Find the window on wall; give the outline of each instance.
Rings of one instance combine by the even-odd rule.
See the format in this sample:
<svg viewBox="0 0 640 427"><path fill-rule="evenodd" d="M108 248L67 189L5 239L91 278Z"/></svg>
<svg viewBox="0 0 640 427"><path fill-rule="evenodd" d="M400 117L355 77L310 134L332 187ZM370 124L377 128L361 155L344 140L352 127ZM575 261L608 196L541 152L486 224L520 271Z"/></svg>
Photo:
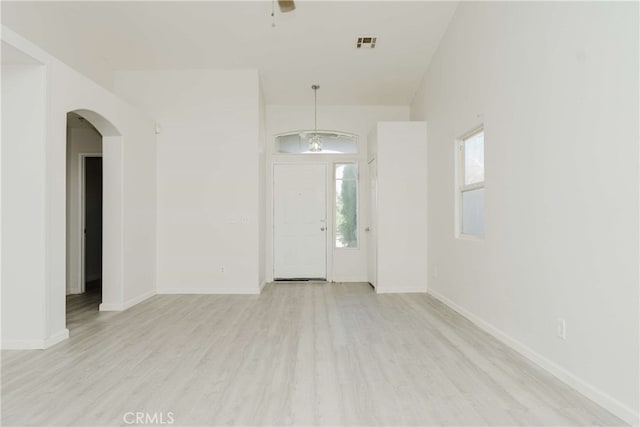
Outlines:
<svg viewBox="0 0 640 427"><path fill-rule="evenodd" d="M335 165L335 248L358 248L358 172L356 163L340 163Z"/></svg>
<svg viewBox="0 0 640 427"><path fill-rule="evenodd" d="M459 233L463 235L476 236L484 236L485 231L484 224L484 183L485 179L484 160L484 129L478 129L457 141L458 154L458 168L459 172L458 201Z"/></svg>
<svg viewBox="0 0 640 427"><path fill-rule="evenodd" d="M279 154L357 154L358 150L357 137L354 135L336 132L318 131L302 131L275 136L275 152ZM321 141L321 149L317 151L310 150L310 138L316 134L319 136Z"/></svg>

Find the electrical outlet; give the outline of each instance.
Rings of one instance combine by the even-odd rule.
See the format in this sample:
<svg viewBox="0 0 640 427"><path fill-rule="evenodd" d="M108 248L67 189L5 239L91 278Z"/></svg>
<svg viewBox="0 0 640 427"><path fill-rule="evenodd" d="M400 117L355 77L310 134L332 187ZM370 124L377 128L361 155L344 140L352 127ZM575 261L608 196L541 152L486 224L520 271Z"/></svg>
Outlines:
<svg viewBox="0 0 640 427"><path fill-rule="evenodd" d="M565 319L561 318L557 318L557 336L562 339L566 341L566 323Z"/></svg>
<svg viewBox="0 0 640 427"><path fill-rule="evenodd" d="M221 273L224 273L224 267L221 267Z"/></svg>

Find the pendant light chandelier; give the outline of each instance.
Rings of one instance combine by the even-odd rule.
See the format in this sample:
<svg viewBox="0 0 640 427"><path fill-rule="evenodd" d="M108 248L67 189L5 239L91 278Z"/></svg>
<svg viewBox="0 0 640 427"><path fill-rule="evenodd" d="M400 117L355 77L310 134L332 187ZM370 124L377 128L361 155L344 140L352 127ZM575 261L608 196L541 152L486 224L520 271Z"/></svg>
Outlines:
<svg viewBox="0 0 640 427"><path fill-rule="evenodd" d="M314 152L322 152L322 141L317 131L317 90L321 87L315 84L311 87L314 91L314 132L313 136L309 140L309 151Z"/></svg>

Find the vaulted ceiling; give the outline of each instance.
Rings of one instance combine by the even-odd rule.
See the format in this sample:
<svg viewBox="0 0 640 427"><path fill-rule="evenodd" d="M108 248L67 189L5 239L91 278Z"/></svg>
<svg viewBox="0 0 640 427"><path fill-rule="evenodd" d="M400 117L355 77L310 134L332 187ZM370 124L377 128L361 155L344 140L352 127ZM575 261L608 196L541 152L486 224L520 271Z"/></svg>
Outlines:
<svg viewBox="0 0 640 427"><path fill-rule="evenodd" d="M267 104L309 104L313 99L311 84L320 84L319 99L323 104L363 104L408 105L457 6L457 2L397 1L297 1L297 9L291 13L271 15L272 1L236 1L167 2L163 1L104 2L94 1L62 2L2 2L2 23L107 88L111 88L116 70L131 69L251 68L259 70ZM356 49L357 36L378 36L375 49Z"/></svg>

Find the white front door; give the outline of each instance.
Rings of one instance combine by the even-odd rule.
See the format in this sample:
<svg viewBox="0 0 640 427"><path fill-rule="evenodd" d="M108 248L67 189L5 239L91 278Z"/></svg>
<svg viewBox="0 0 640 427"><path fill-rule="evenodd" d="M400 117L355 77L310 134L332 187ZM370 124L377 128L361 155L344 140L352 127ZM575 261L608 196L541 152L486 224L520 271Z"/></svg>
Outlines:
<svg viewBox="0 0 640 427"><path fill-rule="evenodd" d="M326 165L302 164L274 164L274 279L326 279L326 242L327 238L326 205Z"/></svg>

